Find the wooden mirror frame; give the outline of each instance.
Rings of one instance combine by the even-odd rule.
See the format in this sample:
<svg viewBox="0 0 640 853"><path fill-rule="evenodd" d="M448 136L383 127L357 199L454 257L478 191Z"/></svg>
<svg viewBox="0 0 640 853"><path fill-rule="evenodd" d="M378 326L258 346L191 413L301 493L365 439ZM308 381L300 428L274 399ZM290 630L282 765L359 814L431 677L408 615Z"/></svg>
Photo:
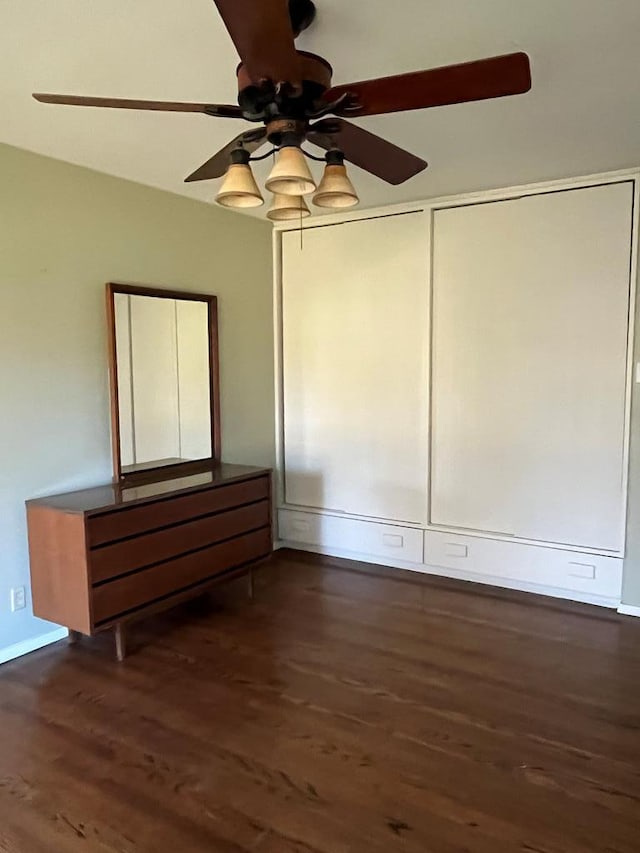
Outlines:
<svg viewBox="0 0 640 853"><path fill-rule="evenodd" d="M110 394L111 434L114 479L121 483L134 484L157 479L161 476L167 479L199 472L209 469L221 459L220 399L217 297L213 295L173 290L142 285L115 283L106 283L106 304ZM122 471L118 378L115 317L115 294L122 294L179 300L203 302L207 304L209 340L209 385L211 416L211 441L212 455L207 458L163 466L150 467L139 471L126 473Z"/></svg>

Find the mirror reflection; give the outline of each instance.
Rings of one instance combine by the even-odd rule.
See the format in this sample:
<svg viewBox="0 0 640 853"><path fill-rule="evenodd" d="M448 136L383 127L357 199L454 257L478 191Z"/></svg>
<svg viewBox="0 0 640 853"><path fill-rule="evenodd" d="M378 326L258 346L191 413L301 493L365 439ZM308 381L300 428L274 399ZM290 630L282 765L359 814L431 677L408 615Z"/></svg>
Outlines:
<svg viewBox="0 0 640 853"><path fill-rule="evenodd" d="M212 436L210 388L210 351L208 304L201 302L115 292L114 298L115 340L117 371L121 469L123 474L212 456Z"/></svg>

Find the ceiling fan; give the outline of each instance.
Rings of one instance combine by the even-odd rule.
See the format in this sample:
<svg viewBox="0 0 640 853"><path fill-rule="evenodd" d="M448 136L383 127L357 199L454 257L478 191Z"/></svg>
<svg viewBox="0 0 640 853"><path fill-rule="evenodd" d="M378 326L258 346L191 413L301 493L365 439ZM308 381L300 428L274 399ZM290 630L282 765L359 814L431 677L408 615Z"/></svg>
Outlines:
<svg viewBox="0 0 640 853"><path fill-rule="evenodd" d="M529 57L521 52L449 66L333 86L331 65L321 56L295 49L295 38L314 21L316 10L312 0L214 0L242 61L237 69L238 105L169 102L35 93L34 99L46 103L145 110L201 113L214 117L243 119L262 126L242 132L185 179L189 182L220 178L232 163L243 163L267 142L276 148L299 147L306 140L327 151L327 163L341 164L341 157L391 184L398 185L427 168L426 161L347 120L352 117L370 116L495 98L524 93L532 87Z"/></svg>

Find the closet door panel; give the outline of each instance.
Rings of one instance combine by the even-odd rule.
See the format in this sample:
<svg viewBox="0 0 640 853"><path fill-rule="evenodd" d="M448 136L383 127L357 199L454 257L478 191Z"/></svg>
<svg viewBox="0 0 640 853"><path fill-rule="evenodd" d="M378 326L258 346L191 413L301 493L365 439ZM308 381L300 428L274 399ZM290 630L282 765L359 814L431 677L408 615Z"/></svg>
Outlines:
<svg viewBox="0 0 640 853"><path fill-rule="evenodd" d="M437 211L434 216L431 523L505 534L537 540L615 551L622 547L625 403L633 187L629 182Z"/></svg>
<svg viewBox="0 0 640 853"><path fill-rule="evenodd" d="M286 503L399 521L422 522L426 519L428 388L428 277L427 218L420 212L305 230L301 249L299 232L283 233L283 346L285 493Z"/></svg>

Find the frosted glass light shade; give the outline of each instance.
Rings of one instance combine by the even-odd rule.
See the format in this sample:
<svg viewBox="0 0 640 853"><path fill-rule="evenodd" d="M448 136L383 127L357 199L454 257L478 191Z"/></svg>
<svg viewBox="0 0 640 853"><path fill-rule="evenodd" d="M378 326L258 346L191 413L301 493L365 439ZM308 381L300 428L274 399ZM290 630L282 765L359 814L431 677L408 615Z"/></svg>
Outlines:
<svg viewBox="0 0 640 853"><path fill-rule="evenodd" d="M346 167L342 164L329 164L325 166L323 177L317 191L313 197L312 201L317 206L326 208L341 209L352 207L359 203L359 199L355 189L346 172Z"/></svg>
<svg viewBox="0 0 640 853"><path fill-rule="evenodd" d="M310 211L303 197L278 194L274 195L274 199L266 217L273 221L299 220L310 216Z"/></svg>
<svg viewBox="0 0 640 853"><path fill-rule="evenodd" d="M233 208L247 208L261 206L265 202L249 165L242 163L232 163L227 170L223 183L216 197L217 203L223 206Z"/></svg>
<svg viewBox="0 0 640 853"><path fill-rule="evenodd" d="M316 188L316 184L310 171L306 160L300 149L294 146L287 146L280 149L274 166L265 184L266 188L274 194L292 196L302 196L313 192Z"/></svg>

